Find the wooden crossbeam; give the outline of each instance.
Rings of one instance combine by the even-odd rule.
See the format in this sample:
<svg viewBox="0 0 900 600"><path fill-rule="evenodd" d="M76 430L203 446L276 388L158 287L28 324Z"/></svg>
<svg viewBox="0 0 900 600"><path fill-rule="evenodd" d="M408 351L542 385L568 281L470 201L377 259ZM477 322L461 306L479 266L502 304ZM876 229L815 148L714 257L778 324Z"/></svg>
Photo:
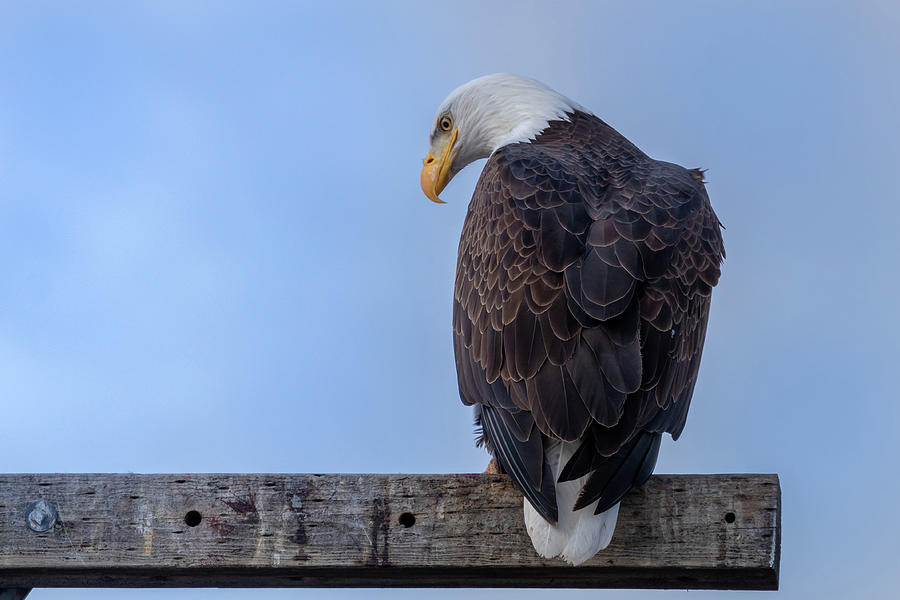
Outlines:
<svg viewBox="0 0 900 600"><path fill-rule="evenodd" d="M449 475L185 474L0 474L0 588L59 587L470 587L777 589L780 552L780 487L777 475L658 475L623 499L613 543L584 566L571 567L558 560L543 560L534 551L523 525L522 498L505 475L473 474Z"/></svg>

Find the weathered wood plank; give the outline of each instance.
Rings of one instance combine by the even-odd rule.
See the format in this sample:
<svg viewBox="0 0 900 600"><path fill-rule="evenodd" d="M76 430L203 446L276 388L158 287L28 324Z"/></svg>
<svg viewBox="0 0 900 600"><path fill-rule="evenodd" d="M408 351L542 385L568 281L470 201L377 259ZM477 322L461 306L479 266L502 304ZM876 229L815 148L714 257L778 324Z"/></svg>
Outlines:
<svg viewBox="0 0 900 600"><path fill-rule="evenodd" d="M0 587L392 587L572 587L777 589L780 545L780 486L776 475L658 475L623 500L613 544L584 566L574 568L555 560L543 560L533 550L522 523L522 498L505 476L484 474L436 475L201 474L197 475L81 474L0 474ZM28 512L38 500L46 500L58 510L58 521L46 532L34 532L26 523Z"/></svg>

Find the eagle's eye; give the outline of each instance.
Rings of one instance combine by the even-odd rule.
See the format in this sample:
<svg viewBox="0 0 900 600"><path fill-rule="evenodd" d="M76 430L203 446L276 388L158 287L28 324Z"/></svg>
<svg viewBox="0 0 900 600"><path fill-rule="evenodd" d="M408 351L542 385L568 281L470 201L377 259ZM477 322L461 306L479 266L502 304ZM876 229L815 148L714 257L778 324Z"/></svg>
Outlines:
<svg viewBox="0 0 900 600"><path fill-rule="evenodd" d="M440 118L438 123L441 130L445 132L449 132L452 128L453 124L452 117L448 114L449 115L444 115Z"/></svg>

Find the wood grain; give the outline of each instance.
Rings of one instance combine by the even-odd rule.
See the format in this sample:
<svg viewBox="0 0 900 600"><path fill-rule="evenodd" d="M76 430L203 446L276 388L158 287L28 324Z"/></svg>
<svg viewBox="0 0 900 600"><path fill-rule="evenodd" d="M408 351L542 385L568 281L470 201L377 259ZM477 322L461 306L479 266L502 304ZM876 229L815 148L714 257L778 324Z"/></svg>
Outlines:
<svg viewBox="0 0 900 600"><path fill-rule="evenodd" d="M263 474L0 474L0 587L529 587L742 589L777 589L780 555L780 487L777 475L658 475L624 499L612 545L580 568L537 556L523 528L522 498L505 475L481 474L441 475ZM56 504L60 521L49 531L37 534L26 526L27 507L40 498Z"/></svg>

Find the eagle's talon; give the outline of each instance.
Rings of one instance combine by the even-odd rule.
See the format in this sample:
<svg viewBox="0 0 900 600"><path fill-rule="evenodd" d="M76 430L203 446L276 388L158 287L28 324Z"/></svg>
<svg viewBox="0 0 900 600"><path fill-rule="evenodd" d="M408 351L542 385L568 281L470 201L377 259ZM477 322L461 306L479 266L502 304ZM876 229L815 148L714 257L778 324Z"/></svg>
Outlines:
<svg viewBox="0 0 900 600"><path fill-rule="evenodd" d="M502 474L504 473L498 462L497 462L495 458L491 458L490 462L488 463L487 467L484 472L486 474Z"/></svg>

